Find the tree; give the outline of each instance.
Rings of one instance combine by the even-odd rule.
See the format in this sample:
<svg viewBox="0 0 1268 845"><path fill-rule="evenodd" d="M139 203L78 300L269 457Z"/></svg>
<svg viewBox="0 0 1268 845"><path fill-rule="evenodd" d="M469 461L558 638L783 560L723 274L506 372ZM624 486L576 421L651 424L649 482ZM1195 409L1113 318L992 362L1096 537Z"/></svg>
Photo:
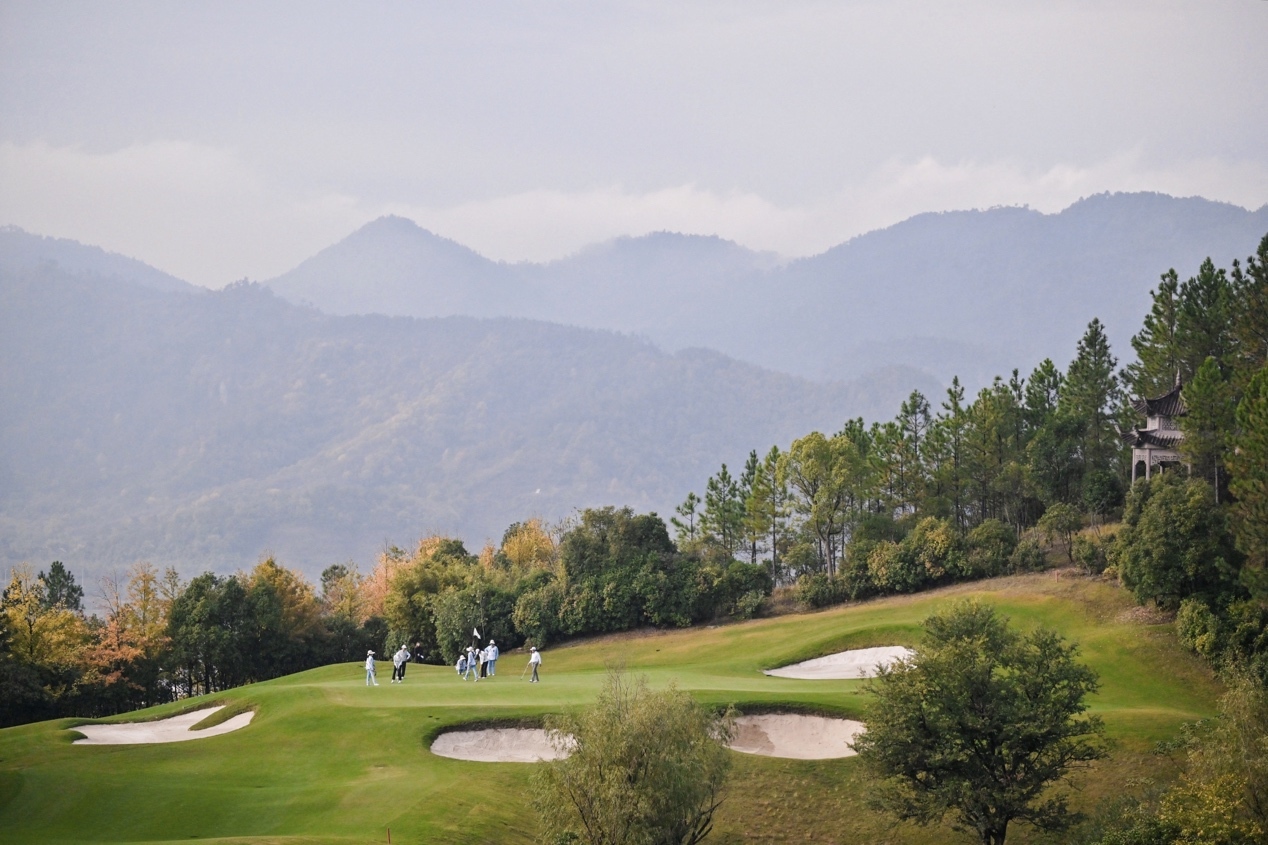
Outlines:
<svg viewBox="0 0 1268 845"><path fill-rule="evenodd" d="M1141 603L1151 600L1160 606L1174 609L1188 596L1200 596L1213 604L1230 597L1236 590L1235 555L1225 513L1217 506L1210 486L1198 479L1185 479L1172 471L1135 484L1128 497L1122 528L1113 546L1113 554L1122 580Z"/></svg>
<svg viewBox="0 0 1268 845"><path fill-rule="evenodd" d="M1268 364L1251 379L1236 412L1237 428L1227 460L1231 477L1230 490L1236 498L1232 515L1237 546L1247 557L1243 578L1260 598L1268 598Z"/></svg>
<svg viewBox="0 0 1268 845"><path fill-rule="evenodd" d="M1232 305L1230 309L1233 324L1232 331L1234 344L1233 363L1239 382L1244 384L1256 372L1268 364L1268 234L1259 243L1257 255L1249 257L1244 272L1238 261L1234 261L1230 280Z"/></svg>
<svg viewBox="0 0 1268 845"><path fill-rule="evenodd" d="M1228 439L1233 429L1236 403L1233 398L1232 387L1225 379L1215 358L1208 356L1194 374L1192 380L1184 385L1182 393L1187 412L1180 420L1180 427L1184 435L1178 449L1189 463L1194 474L1208 481L1215 491L1217 502L1227 498L1221 494L1228 482L1223 468Z"/></svg>
<svg viewBox="0 0 1268 845"><path fill-rule="evenodd" d="M781 465L781 453L777 445L772 447L763 460L757 467L751 491L745 502L745 533L764 534L765 545L770 555L768 570L772 582L778 582L782 573L782 552L787 543L787 530L786 523L789 513L787 485Z"/></svg>
<svg viewBox="0 0 1268 845"><path fill-rule="evenodd" d="M874 697L866 717L867 732L854 743L865 765L882 780L879 804L903 819L929 825L952 813L956 828L975 835L984 845L1002 845L1011 822L1024 821L1042 830L1066 829L1076 818L1067 809L1065 796L1052 789L1072 772L1105 755L1100 718L1086 715L1085 697L1099 688L1095 672L1076 661L1077 648L1046 628L1020 635L990 607L969 601L926 619L923 643L914 656L881 671L868 686Z"/></svg>
<svg viewBox="0 0 1268 845"><path fill-rule="evenodd" d="M1075 359L1068 368L1057 412L1078 421L1081 434L1082 471L1106 468L1119 451L1119 441L1114 424L1113 409L1118 406L1119 386L1116 374L1117 360L1111 353L1108 340L1099 319L1093 319L1079 343Z"/></svg>
<svg viewBox="0 0 1268 845"><path fill-rule="evenodd" d="M700 534L696 521L699 507L702 503L701 499L693 492L689 492L684 502L676 507L675 512L683 518L672 517L670 521L675 528L677 539L680 544L687 545L694 543Z"/></svg>
<svg viewBox="0 0 1268 845"><path fill-rule="evenodd" d="M719 545L732 555L740 548L743 532L744 502L739 483L735 480L724 462L718 474L707 481L704 502L705 507L701 517L701 528L706 540Z"/></svg>
<svg viewBox="0 0 1268 845"><path fill-rule="evenodd" d="M77 614L84 614L82 602L84 591L77 583L72 573L67 570L62 562L55 561L50 565L48 573L40 572L38 578L44 585L43 603L46 610L51 610L59 607Z"/></svg>
<svg viewBox="0 0 1268 845"><path fill-rule="evenodd" d="M547 718L546 725L557 748L568 755L539 769L534 776L534 805L541 817L547 841L584 843L588 845L692 845L705 839L712 828L713 815L723 801L723 789L731 762L725 745L733 729L731 712L718 716L672 686L662 691L650 690L644 677L631 681L618 671L611 670L594 706L576 714Z"/></svg>
<svg viewBox="0 0 1268 845"><path fill-rule="evenodd" d="M1146 315L1141 331L1130 339L1138 360L1128 364L1124 371L1132 392L1137 396L1152 397L1161 395L1170 389L1182 368L1179 346L1177 342L1177 322L1179 317L1178 278L1175 270L1171 269L1161 277L1161 283L1157 289L1150 292L1152 303L1150 313Z"/></svg>
<svg viewBox="0 0 1268 845"><path fill-rule="evenodd" d="M1038 522L1038 528L1044 532L1050 545L1056 539L1060 539L1065 545L1070 562L1074 563L1073 552L1073 538L1082 526L1082 517L1076 507L1063 503L1056 503L1048 507Z"/></svg>

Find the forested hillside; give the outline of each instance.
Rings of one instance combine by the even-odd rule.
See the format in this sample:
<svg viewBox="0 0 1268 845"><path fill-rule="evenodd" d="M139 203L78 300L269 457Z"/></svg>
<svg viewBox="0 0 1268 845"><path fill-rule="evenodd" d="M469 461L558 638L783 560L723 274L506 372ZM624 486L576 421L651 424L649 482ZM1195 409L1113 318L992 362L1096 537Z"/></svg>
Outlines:
<svg viewBox="0 0 1268 845"><path fill-rule="evenodd" d="M268 552L313 576L331 562L372 560L387 542L409 545L426 532L452 533L477 544L530 515L557 521L579 507L616 504L663 512L708 466L746 454L753 444L787 439L801 430L892 407L916 377L910 372L868 384L812 384L699 350L668 354L639 339L520 320L332 317L288 304L256 285L236 285L222 291L161 292L92 273L78 276L46 265L0 272L0 414L0 556L5 564L63 559L91 583L96 573L146 559L187 572L205 568L231 572Z"/></svg>

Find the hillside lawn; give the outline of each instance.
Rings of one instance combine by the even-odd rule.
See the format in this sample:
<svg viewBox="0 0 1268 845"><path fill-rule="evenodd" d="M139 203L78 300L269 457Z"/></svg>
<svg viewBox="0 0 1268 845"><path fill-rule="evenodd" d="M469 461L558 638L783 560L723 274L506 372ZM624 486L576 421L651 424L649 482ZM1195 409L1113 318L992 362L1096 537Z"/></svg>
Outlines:
<svg viewBox="0 0 1268 845"><path fill-rule="evenodd" d="M1105 796L1122 794L1132 778L1172 778L1174 764L1152 752L1156 742L1174 737L1182 723L1212 715L1220 689L1208 669L1178 646L1171 625L1139 611L1121 587L1066 571L1003 578L823 611L713 627L612 636L545 650L541 685L520 681L523 654L503 654L494 680L463 683L451 668L411 665L405 685L390 685L390 664L380 662L380 687L367 689L360 664L334 665L200 699L178 702L109 721L156 718L218 703L230 704L215 720L253 707L256 719L242 731L193 742L144 746L73 746L70 728L83 720L60 720L0 730L0 843L70 842L383 843L424 843L532 842L537 827L529 800L531 764L472 763L440 758L427 751L433 737L446 727L483 722L525 722L593 701L608 663L618 662L660 687L673 682L709 704L736 704L741 710L796 709L858 717L864 708L863 681L804 681L766 677L759 670L854 647L918 644L921 620L953 599L977 595L1024 628L1044 623L1080 645L1081 656L1100 674L1102 689L1091 701L1113 741L1112 758L1080 776L1072 804L1090 810ZM968 842L948 829L900 826L866 808L867 785L857 760L794 761L735 754L730 790L710 842ZM1010 843L1051 841L1020 824L1010 829Z"/></svg>

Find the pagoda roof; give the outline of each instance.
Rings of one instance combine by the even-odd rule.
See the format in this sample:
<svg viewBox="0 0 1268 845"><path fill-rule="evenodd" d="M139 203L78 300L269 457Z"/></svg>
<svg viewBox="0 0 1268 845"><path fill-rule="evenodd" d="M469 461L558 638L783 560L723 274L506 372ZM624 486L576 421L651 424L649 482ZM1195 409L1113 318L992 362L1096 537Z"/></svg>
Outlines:
<svg viewBox="0 0 1268 845"><path fill-rule="evenodd" d="M1184 416L1187 412L1181 393L1182 387L1178 380L1176 384L1168 393L1158 397L1133 400L1133 407L1139 413L1148 417L1175 417Z"/></svg>
<svg viewBox="0 0 1268 845"><path fill-rule="evenodd" d="M1183 438L1182 432L1170 432L1164 433L1154 430L1133 429L1121 433L1121 437L1125 444L1137 448L1141 448L1151 446L1156 448L1175 449Z"/></svg>

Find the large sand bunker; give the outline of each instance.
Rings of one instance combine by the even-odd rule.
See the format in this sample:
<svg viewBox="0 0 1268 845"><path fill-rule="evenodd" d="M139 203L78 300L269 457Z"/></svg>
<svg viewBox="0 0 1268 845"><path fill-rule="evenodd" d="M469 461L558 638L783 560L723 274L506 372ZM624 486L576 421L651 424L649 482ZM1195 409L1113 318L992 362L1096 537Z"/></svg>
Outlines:
<svg viewBox="0 0 1268 845"><path fill-rule="evenodd" d="M851 743L865 729L862 723L848 720L793 714L766 714L737 717L734 737L729 747L737 752L795 759L825 759L855 755ZM442 734L432 744L431 751L439 756L477 762L516 762L529 763L559 759L567 755L552 744L546 730L527 728L490 728L468 731L453 731Z"/></svg>
<svg viewBox="0 0 1268 845"><path fill-rule="evenodd" d="M84 738L75 740L73 744L96 745L140 744L182 742L221 735L243 728L252 720L254 713L250 711L236 715L218 725L198 730L191 730L192 726L222 709L221 705L151 722L77 726L71 730L84 734Z"/></svg>
<svg viewBox="0 0 1268 845"><path fill-rule="evenodd" d="M545 730L532 728L491 728L479 730L446 732L435 739L430 750L440 756L456 759L481 762L522 762L527 763L556 760L566 756L553 746Z"/></svg>
<svg viewBox="0 0 1268 845"><path fill-rule="evenodd" d="M733 739L729 747L737 752L793 759L829 759L856 755L851 743L866 729L863 723L849 720L797 714L762 714L737 717Z"/></svg>
<svg viewBox="0 0 1268 845"><path fill-rule="evenodd" d="M914 653L901 645L851 650L821 657L784 667L764 671L767 675L786 678L815 680L826 679L859 679L875 677L878 665L887 666Z"/></svg>

